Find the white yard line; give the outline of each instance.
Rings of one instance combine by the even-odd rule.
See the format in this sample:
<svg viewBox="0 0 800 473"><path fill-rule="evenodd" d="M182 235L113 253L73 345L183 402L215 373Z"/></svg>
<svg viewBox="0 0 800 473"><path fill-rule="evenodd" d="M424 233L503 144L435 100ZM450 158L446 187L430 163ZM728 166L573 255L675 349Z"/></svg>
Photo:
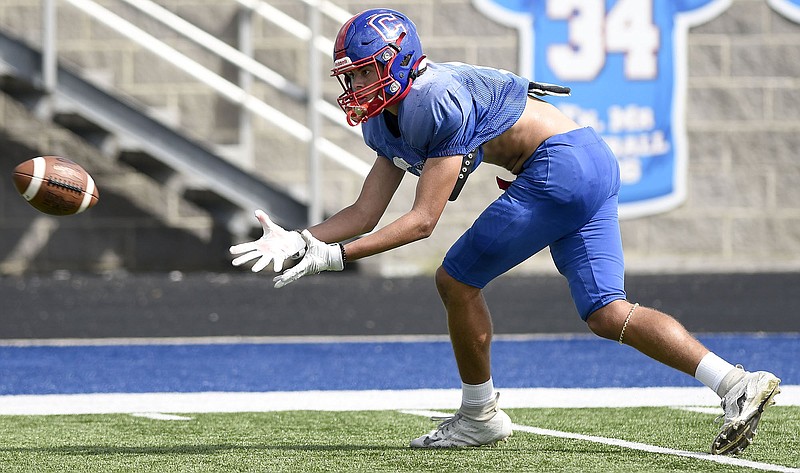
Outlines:
<svg viewBox="0 0 800 473"><path fill-rule="evenodd" d="M721 415L723 412L720 407L712 407L690 406L669 406L673 409L699 413L713 415Z"/></svg>
<svg viewBox="0 0 800 473"><path fill-rule="evenodd" d="M171 414L166 414L155 412L142 412L140 413L131 413L131 416L137 417L141 417L155 420L176 421L188 421L194 418L183 416L179 416Z"/></svg>
<svg viewBox="0 0 800 473"><path fill-rule="evenodd" d="M800 469L773 464L742 459L736 457L713 455L706 453L688 451L668 448L637 442L633 442L619 439L552 430L517 424L513 424L513 430L519 432L525 432L538 435L585 441L652 453L664 454L698 459L723 464L750 468L767 471L798 473ZM425 410L403 410L404 413L428 417L438 417L452 415L444 412Z"/></svg>
<svg viewBox="0 0 800 473"><path fill-rule="evenodd" d="M421 416L448 416L459 405L461 393L459 389L432 390L249 392L155 393L108 393L86 394L20 395L0 396L0 415L32 415L97 414L123 413L159 420L192 420L178 414L224 412L260 412L294 410L339 411L364 410L395 410ZM501 395L500 403L504 408L625 407L654 406L684 407L713 406L719 401L707 388L632 388L564 389L537 388L533 389L500 389ZM514 429L521 432L599 443L648 452L694 458L707 461L768 471L800 473L800 469L724 456L679 450L617 439L566 432L515 424ZM778 405L800 405L800 386L782 386L782 392L776 399ZM435 411L430 409L448 409L450 413Z"/></svg>
<svg viewBox="0 0 800 473"><path fill-rule="evenodd" d="M370 410L456 409L460 403L461 393L459 389L422 389L414 390L318 391L270 392L136 393L57 394L43 395L0 395L0 415L40 415L128 413L154 412L163 413L252 412L294 410L314 410L335 411ZM626 388L570 389L541 388L527 389L499 389L501 407L508 408L625 407L658 406L717 406L719 401L711 391L702 387ZM776 398L777 405L800 405L800 386L781 386L782 392Z"/></svg>

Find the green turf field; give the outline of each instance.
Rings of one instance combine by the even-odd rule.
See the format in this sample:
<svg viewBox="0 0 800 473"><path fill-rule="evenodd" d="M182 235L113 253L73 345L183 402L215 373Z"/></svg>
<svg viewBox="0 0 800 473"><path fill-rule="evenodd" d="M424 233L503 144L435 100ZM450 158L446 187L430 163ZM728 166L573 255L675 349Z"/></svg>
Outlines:
<svg viewBox="0 0 800 473"><path fill-rule="evenodd" d="M756 443L736 458L736 464L718 464L703 458L685 458L674 452L706 452L717 429L713 415L667 408L543 409L507 409L517 425L646 444L667 449L663 454L588 440L568 439L519 431L508 441L497 447L440 451L410 450L407 441L436 425L424 417L392 411L333 412L303 411L215 414L180 414L191 420L157 420L129 415L0 416L0 472L97 472L130 471L142 472L257 471L579 471L659 472L688 471L760 471L742 464L750 461L762 471L800 471L800 407L774 406L763 417Z"/></svg>

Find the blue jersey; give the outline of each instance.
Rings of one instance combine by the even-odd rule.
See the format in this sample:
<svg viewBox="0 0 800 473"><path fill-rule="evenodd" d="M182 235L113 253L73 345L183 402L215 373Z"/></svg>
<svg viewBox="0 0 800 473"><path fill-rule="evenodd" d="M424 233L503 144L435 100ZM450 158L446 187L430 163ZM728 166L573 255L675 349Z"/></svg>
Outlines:
<svg viewBox="0 0 800 473"><path fill-rule="evenodd" d="M426 71L413 82L410 92L400 103L397 117L400 136L394 135L383 116L377 116L361 124L365 143L380 156L390 159L397 166L418 176L421 172L426 159L466 154L477 149L476 166L482 159L481 145L498 136L511 127L521 115L525 107L529 81L510 72L458 63L429 63Z"/></svg>

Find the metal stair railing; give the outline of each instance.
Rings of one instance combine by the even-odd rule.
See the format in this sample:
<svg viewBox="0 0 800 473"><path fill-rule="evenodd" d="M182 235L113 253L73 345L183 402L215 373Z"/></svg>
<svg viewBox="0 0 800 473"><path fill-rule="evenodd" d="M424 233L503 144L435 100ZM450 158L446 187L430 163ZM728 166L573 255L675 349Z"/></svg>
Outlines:
<svg viewBox="0 0 800 473"><path fill-rule="evenodd" d="M255 12L262 18L290 34L303 41L314 41L313 47L319 52L330 58L332 54L334 45L333 41L323 37L315 35L314 30L261 0L237 0L240 5ZM324 101L318 101L316 108L318 112L335 124L358 136L362 136L360 128L347 125L342 119L342 113L339 108ZM349 20L352 15L329 1L301 0L306 4L318 8L319 12L341 24ZM356 171L358 175L362 175L361 171ZM135 2L138 0L124 0Z"/></svg>
<svg viewBox="0 0 800 473"><path fill-rule="evenodd" d="M144 13L195 43L220 57L225 59L234 65L298 100L306 100L306 95L305 91L268 67L182 18L150 0L120 0Z"/></svg>
<svg viewBox="0 0 800 473"><path fill-rule="evenodd" d="M309 128L252 95L248 91L215 73L129 22L91 0L62 0L83 12L180 69L211 88L224 98L287 132L291 136L309 145L313 152L312 157L318 152L347 169L362 177L369 173L370 165L329 140L320 136L316 127ZM246 74L264 82L297 100L314 101L314 112L329 119L353 133L360 135L360 130L345 125L338 108L320 99L319 90L306 92L246 54L228 45L149 0L121 0L136 8L237 67L241 74ZM58 83L56 61L54 0L43 0L42 78L45 90ZM349 14L327 1L301 0L329 16L334 15L337 21ZM298 28L301 40L311 41L310 48L328 48L333 43L308 32L308 27ZM311 184L309 192L312 207L319 206L319 179L311 175L308 180ZM233 202L245 204L241 196L231 195L238 192L215 189L218 194ZM240 5L258 11L264 11L264 2L238 0ZM320 210L308 207L307 223L313 223L321 214ZM218 175L198 176L205 182L215 179ZM310 162L310 172L320 165L315 162ZM185 172L187 165L175 167ZM106 120L113 120L112 116L106 116ZM159 152L153 156L160 160Z"/></svg>
<svg viewBox="0 0 800 473"><path fill-rule="evenodd" d="M121 0L147 14L186 38L220 57L224 58L243 71L278 89L297 100L307 100L308 94L302 89L246 54L211 35L150 0ZM271 23L275 24L301 40L310 41L312 37L311 29L275 8L259 1L238 0L240 5L262 15L273 15L268 18ZM343 122L341 109L321 100L315 103L316 111L340 127L356 135L361 136L360 128L348 126ZM329 2L319 2L319 11L341 22L347 21L350 14ZM334 43L326 38L318 37L315 45L318 51L330 55ZM342 164L358 174L362 174L363 168L357 164L353 166ZM311 6L315 2L302 0Z"/></svg>
<svg viewBox="0 0 800 473"><path fill-rule="evenodd" d="M273 124L284 129L296 138L306 143L311 141L311 134L308 128L248 93L238 86L227 80L154 37L91 0L64 0L143 47L178 67L215 90L231 102L241 105ZM331 159L362 176L366 176L370 166L366 163L327 139L319 138L320 150ZM145 3L150 0L137 0L131 3ZM152 12L160 14L167 11L162 9L158 12L155 8ZM252 74L252 69L246 68Z"/></svg>
<svg viewBox="0 0 800 473"><path fill-rule="evenodd" d="M310 8L309 24L313 27L308 27L277 9L259 0L239 0L239 4L247 12L254 11L272 23L277 25L302 41L309 43L309 78L308 93L252 58L252 47L248 37L252 28L252 15L239 15L240 50L223 42L150 0L121 0L165 25L189 40L233 64L239 68L240 85L245 92L249 94L250 84L249 74L285 93L295 99L315 104L309 111L308 117L309 145L308 168L309 224L323 220L319 153L323 153L329 158L363 178L369 171L369 165L320 136L319 114L358 137L362 136L360 128L346 125L340 109L321 99L321 95L317 56L322 52L328 58L333 49L333 41L318 35L320 12L342 24L350 18L350 14L328 1L303 0ZM240 147L239 154L245 156L246 163L253 164L252 127L248 109L244 107L240 119Z"/></svg>
<svg viewBox="0 0 800 473"><path fill-rule="evenodd" d="M59 67L57 74L57 83L50 93L51 108L62 111L74 111L114 135L121 142L130 143L182 174L202 181L206 187L241 209L265 208L286 225L301 226L306 222L306 207L295 199L263 182L244 170L221 158L154 119L133 106L105 92L84 80L66 68ZM42 59L40 53L0 32L0 68L3 74L11 75L35 86L43 82ZM227 223L239 224L231 221L237 217L229 213Z"/></svg>

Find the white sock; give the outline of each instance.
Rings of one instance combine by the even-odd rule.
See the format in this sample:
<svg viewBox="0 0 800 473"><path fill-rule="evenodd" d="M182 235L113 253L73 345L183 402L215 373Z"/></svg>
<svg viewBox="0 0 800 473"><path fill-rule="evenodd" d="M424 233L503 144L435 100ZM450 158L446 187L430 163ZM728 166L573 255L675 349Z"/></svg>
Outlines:
<svg viewBox="0 0 800 473"><path fill-rule="evenodd" d="M494 388L491 376L488 381L477 385L467 384L462 382L462 405L466 407L482 407L489 403L494 397Z"/></svg>
<svg viewBox="0 0 800 473"><path fill-rule="evenodd" d="M695 374L695 378L708 387L716 392L721 396L725 394L719 394L718 390L723 380L731 371L736 369L734 366L710 351L701 360L698 366Z"/></svg>

